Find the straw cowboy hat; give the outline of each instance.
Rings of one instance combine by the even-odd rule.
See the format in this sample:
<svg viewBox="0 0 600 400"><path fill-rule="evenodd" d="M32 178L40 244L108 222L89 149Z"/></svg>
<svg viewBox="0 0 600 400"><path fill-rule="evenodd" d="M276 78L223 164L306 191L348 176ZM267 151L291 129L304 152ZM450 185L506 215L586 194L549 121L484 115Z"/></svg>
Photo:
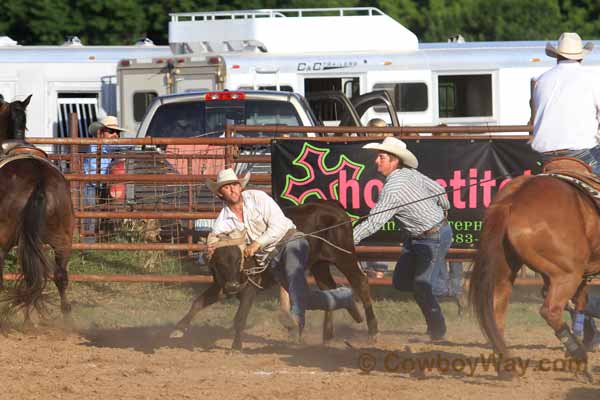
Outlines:
<svg viewBox="0 0 600 400"><path fill-rule="evenodd" d="M406 144L401 140L394 137L386 137L382 143L370 143L362 147L365 149L370 149L382 151L389 153L401 159L404 165L411 168L418 168L418 161L414 154L408 150Z"/></svg>
<svg viewBox="0 0 600 400"><path fill-rule="evenodd" d="M250 173L248 173L242 178L238 178L235 173L233 169L229 168L223 170L218 173L216 183L209 180L205 181L210 191L219 196L219 189L224 185L236 182L240 183L243 190L249 181L250 177Z"/></svg>
<svg viewBox="0 0 600 400"><path fill-rule="evenodd" d="M126 129L118 126L118 121L116 117L112 116L107 116L98 121L91 123L88 129L89 134L94 135L92 136L97 136L98 131L102 128L107 128L115 130L121 132L126 132Z"/></svg>
<svg viewBox="0 0 600 400"><path fill-rule="evenodd" d="M594 45L592 42L587 42L583 47L581 38L577 33L569 32L563 32L559 38L558 45L556 48L549 42L547 43L545 51L549 57L557 58L561 56L567 59L574 60L581 60L585 56L593 49Z"/></svg>

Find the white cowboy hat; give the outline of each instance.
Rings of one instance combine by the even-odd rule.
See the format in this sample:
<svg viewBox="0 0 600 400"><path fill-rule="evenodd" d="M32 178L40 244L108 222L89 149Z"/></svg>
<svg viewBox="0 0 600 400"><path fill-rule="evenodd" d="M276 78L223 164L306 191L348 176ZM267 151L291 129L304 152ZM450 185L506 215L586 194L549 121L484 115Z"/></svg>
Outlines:
<svg viewBox="0 0 600 400"><path fill-rule="evenodd" d="M120 132L124 132L128 131L125 128L119 127L117 118L113 116L107 116L98 121L91 123L88 129L89 134L94 135L92 136L97 136L97 132L102 128L107 128L115 130Z"/></svg>
<svg viewBox="0 0 600 400"><path fill-rule="evenodd" d="M242 178L238 178L235 173L233 169L229 168L223 170L218 173L216 183L209 180L205 181L210 191L219 196L219 190L222 186L227 184L236 182L240 183L243 190L249 181L250 177L250 173L248 173Z"/></svg>
<svg viewBox="0 0 600 400"><path fill-rule="evenodd" d="M592 50L595 45L591 42L587 42L583 47L581 38L577 33L569 32L563 32L559 38L558 45L556 48L549 42L547 43L545 51L549 57L557 58L561 56L567 59L574 60L580 60Z"/></svg>
<svg viewBox="0 0 600 400"><path fill-rule="evenodd" d="M414 154L408 150L406 144L401 140L394 137L386 137L382 143L369 143L361 148L370 149L382 151L389 153L396 156L401 159L404 165L411 168L418 168L418 161Z"/></svg>

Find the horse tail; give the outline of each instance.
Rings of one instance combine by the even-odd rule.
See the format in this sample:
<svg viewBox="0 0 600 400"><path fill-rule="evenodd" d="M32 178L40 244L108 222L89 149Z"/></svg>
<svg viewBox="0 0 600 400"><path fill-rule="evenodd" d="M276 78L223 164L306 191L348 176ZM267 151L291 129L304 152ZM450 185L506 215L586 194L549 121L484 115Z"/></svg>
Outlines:
<svg viewBox="0 0 600 400"><path fill-rule="evenodd" d="M44 253L43 244L41 237L42 230L45 225L45 216L46 200L44 179L40 178L37 182L23 210L21 221L18 232L18 256L21 266L21 273L18 277L14 293L10 297L10 305L14 308L22 307L27 308L32 307L39 311L44 311L43 292L51 272L51 267Z"/></svg>
<svg viewBox="0 0 600 400"><path fill-rule="evenodd" d="M504 249L506 237L507 220L510 210L508 206L503 204L497 204L490 207L486 213L483 224L483 229L470 280L469 291L469 300L482 330L496 351L500 354L506 354L506 344L495 319L494 300L498 270L503 265L508 265Z"/></svg>

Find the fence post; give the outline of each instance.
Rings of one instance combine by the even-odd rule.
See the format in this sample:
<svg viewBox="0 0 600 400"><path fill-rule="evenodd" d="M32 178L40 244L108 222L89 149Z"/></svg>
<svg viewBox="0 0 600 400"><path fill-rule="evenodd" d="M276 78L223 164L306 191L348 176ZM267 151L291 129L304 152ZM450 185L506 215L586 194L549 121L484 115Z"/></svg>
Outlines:
<svg viewBox="0 0 600 400"><path fill-rule="evenodd" d="M71 185L72 190L71 195L74 208L81 211L83 204L83 188L84 182L79 181L74 184L76 190L73 190L73 185ZM70 148L71 161L70 166L71 173L81 173L81 159L79 151L79 145L71 145ZM73 139L79 139L79 122L77 113L69 113L68 120L70 137ZM81 242L81 219L78 219L75 225L75 233Z"/></svg>
<svg viewBox="0 0 600 400"><path fill-rule="evenodd" d="M232 168L233 166L233 146L235 145L227 144L225 148L225 168ZM225 138L232 138L232 130L231 125L227 124L226 126L225 133Z"/></svg>

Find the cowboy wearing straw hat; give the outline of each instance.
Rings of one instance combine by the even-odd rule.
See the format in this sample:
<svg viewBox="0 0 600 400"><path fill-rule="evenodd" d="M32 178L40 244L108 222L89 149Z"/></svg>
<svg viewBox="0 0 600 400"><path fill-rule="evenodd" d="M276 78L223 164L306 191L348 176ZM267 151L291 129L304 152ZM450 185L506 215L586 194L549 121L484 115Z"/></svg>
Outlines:
<svg viewBox="0 0 600 400"><path fill-rule="evenodd" d="M418 161L414 154L408 150L404 142L394 137L386 137L382 143L369 143L362 148L378 151L375 161L378 172L383 174L386 178L377 203L364 221L355 227L353 231L355 244L378 231L386 223L393 217L408 237L404 244L405 251L397 263L393 278L393 285L398 289L404 288L406 284L402 276L406 276L407 271L414 271L412 286L414 297L424 316L428 327L427 331L432 340L442 340L446 332L445 320L441 309L433 293L432 285L436 272L445 267L445 258L452 241L452 231L446 220L446 213L450 206L443 187L434 181L417 171Z"/></svg>
<svg viewBox="0 0 600 400"><path fill-rule="evenodd" d="M107 116L98 121L92 122L88 128L89 136L104 139L114 139L118 138L122 132L127 130L119 126L117 118L113 116ZM87 209L92 209L96 206L97 198L106 198L107 196L105 185L99 185L95 182L86 182L84 189L84 204ZM83 165L83 170L85 174L107 174L112 158L103 156L85 158ZM101 149L101 154L103 155L127 149L131 146L115 145L103 145ZM83 222L84 231L90 234L95 233L96 223L95 219L86 218ZM98 153L98 145L94 144L89 146L89 153ZM91 243L95 242L95 235L84 237L84 242Z"/></svg>
<svg viewBox="0 0 600 400"><path fill-rule="evenodd" d="M269 266L278 280L289 292L291 304L291 313L283 315L282 322L292 330L293 335L299 338L305 323L305 309L330 310L345 308L357 319L361 318L353 297L351 288L341 287L330 290L310 290L307 283L305 272L309 254L309 243L301 232L297 232L294 223L286 217L281 209L273 199L263 191L255 190L244 190L250 178L250 173L239 179L232 168L219 171L215 182L208 181L207 186L216 195L225 201L226 205L219 214L209 235L208 243L214 243L214 238L221 234L245 230L247 246L244 251L244 257L254 256L260 266ZM209 259L215 246L208 246Z"/></svg>
<svg viewBox="0 0 600 400"><path fill-rule="evenodd" d="M547 42L546 53L549 57L558 59L556 65L541 75L535 83L532 100L533 118L533 138L531 142L532 148L539 153L544 161L557 157L569 156L577 158L589 164L596 174L600 172L600 149L597 138L600 115L600 78L593 73L584 69L581 64L583 59L595 47L590 41L584 45L577 33L566 32L560 35L557 47Z"/></svg>

